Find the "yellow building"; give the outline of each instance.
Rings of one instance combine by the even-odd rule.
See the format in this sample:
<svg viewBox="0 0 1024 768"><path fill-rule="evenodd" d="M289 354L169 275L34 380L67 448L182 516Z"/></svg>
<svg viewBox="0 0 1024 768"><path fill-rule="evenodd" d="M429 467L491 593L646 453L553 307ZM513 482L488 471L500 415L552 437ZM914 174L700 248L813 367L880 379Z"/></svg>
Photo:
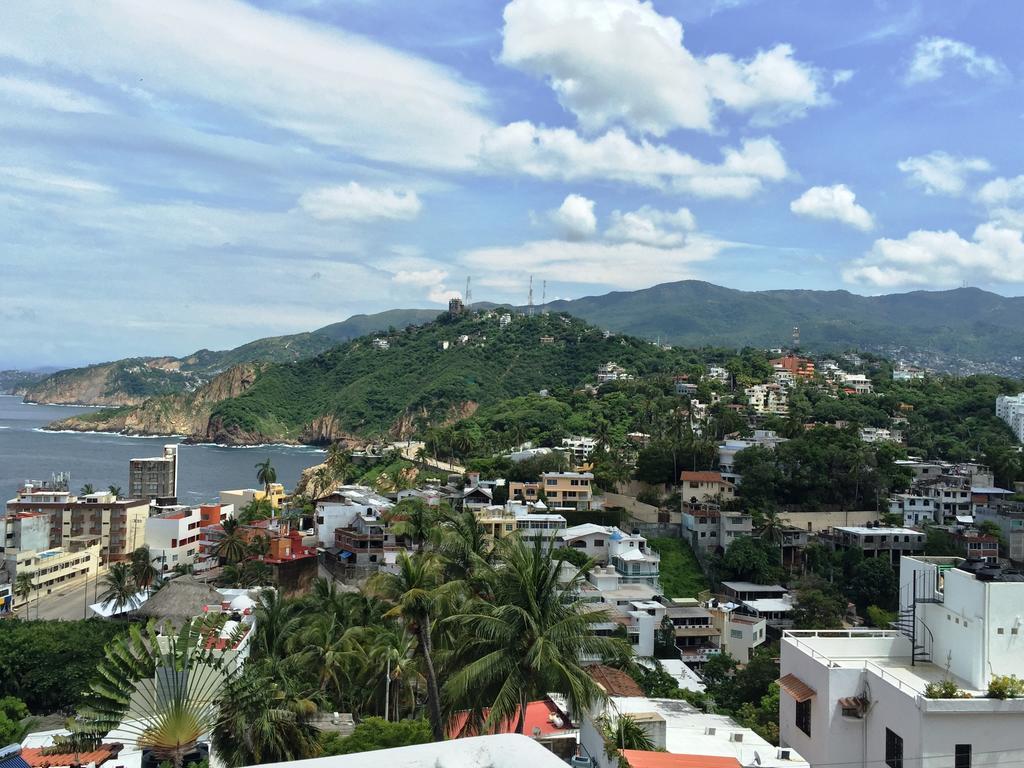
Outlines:
<svg viewBox="0 0 1024 768"><path fill-rule="evenodd" d="M23 573L31 575L34 589L29 601L46 595L63 583L81 577L93 578L97 576L101 558L101 547L98 539L94 538L88 545L74 551L60 547L43 551L27 550L10 551L6 553L5 569L12 577L12 583Z"/></svg>
<svg viewBox="0 0 1024 768"><path fill-rule="evenodd" d="M484 537L492 540L496 540L516 532L516 517L514 512L504 506L488 506L474 511L474 515Z"/></svg>
<svg viewBox="0 0 1024 768"><path fill-rule="evenodd" d="M265 489L239 489L235 490L220 491L220 504L233 504L237 512L254 501L260 501L268 497ZM280 483L271 483L269 497L271 505L274 509L279 509L286 496L284 485Z"/></svg>
<svg viewBox="0 0 1024 768"><path fill-rule="evenodd" d="M543 499L549 508L567 508L579 510L588 510L596 508L592 490L593 473L587 472L551 472L542 474L540 482L509 482L509 499L533 502Z"/></svg>

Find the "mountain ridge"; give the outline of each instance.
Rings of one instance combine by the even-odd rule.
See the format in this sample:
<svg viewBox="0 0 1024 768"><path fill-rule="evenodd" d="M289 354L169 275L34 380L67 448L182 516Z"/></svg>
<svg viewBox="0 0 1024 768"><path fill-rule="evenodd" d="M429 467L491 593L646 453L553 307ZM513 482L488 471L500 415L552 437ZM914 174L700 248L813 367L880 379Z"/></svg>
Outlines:
<svg viewBox="0 0 1024 768"><path fill-rule="evenodd" d="M802 348L821 353L853 349L878 352L942 371L974 370L1014 375L1024 374L1024 341L1024 297L1005 297L974 287L863 296L846 290L782 289L743 291L695 279L661 284L634 291L622 291L549 302L544 309L565 312L611 331L683 346L789 347L794 325L800 328ZM429 322L443 310L414 308L355 315L309 332L259 339L227 351L199 350L183 357L141 357L59 371L35 381L23 383L19 390L29 402L95 405L137 405L154 395L195 391L213 377L240 363L299 361L366 334ZM523 312L529 308L480 302L474 308L508 307Z"/></svg>

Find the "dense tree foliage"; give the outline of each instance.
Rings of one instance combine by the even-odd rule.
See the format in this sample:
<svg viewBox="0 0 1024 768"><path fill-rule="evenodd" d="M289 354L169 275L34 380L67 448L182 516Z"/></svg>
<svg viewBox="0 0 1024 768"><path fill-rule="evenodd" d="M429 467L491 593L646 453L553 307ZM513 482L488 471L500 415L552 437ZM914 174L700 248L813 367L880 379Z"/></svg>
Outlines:
<svg viewBox="0 0 1024 768"><path fill-rule="evenodd" d="M14 696L22 700L34 714L44 714L70 710L77 705L103 655L103 649L110 640L124 632L124 625L96 619L84 621L0 621L0 696Z"/></svg>

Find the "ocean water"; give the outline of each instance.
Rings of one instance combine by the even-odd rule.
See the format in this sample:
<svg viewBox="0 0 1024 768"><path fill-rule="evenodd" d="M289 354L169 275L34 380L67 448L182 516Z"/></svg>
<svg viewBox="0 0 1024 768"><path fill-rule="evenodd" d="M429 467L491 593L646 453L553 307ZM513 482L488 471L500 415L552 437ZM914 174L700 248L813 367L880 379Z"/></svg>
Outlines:
<svg viewBox="0 0 1024 768"><path fill-rule="evenodd" d="M48 432L42 429L47 423L89 410L83 407L34 405L24 404L19 397L0 395L0 503L15 496L18 488L27 480L49 480L53 472L70 473L73 492L88 482L99 491L115 484L127 491L129 459L159 455L164 444L181 443L181 437L137 437L92 433ZM315 448L274 445L241 448L210 445L181 445L179 449L179 502L191 504L217 500L220 490L258 487L254 465L269 457L277 472L278 480L291 490L303 469L323 461L324 451Z"/></svg>

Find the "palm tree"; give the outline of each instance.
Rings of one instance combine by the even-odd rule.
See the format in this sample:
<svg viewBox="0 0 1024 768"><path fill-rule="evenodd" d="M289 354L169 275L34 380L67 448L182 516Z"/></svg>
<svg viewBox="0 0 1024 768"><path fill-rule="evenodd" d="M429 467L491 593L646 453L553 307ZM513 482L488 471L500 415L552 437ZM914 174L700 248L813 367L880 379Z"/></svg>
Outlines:
<svg viewBox="0 0 1024 768"><path fill-rule="evenodd" d="M236 564L245 558L248 553L247 545L239 529L239 523L234 520L226 520L223 524L224 535L216 545L214 551L219 560L228 564Z"/></svg>
<svg viewBox="0 0 1024 768"><path fill-rule="evenodd" d="M409 538L416 543L418 552L422 552L424 544L434 531L437 521L437 514L423 499L415 498L408 498L401 501L391 510L389 518L396 521L391 527L395 535Z"/></svg>
<svg viewBox="0 0 1024 768"><path fill-rule="evenodd" d="M334 703L340 703L345 692L356 688L352 684L357 671L366 668L366 657L358 640L363 627L346 626L334 613L315 616L293 639L290 646L299 663L310 671L317 682L320 693L327 695Z"/></svg>
<svg viewBox="0 0 1024 768"><path fill-rule="evenodd" d="M148 590L162 581L162 572L153 564L159 560L151 557L151 551L148 545L144 545L133 551L130 561L130 572L132 580L139 591Z"/></svg>
<svg viewBox="0 0 1024 768"><path fill-rule="evenodd" d="M436 560L428 554L408 555L402 551L398 559L398 573L379 573L372 577L368 585L369 592L390 603L392 607L384 616L399 619L417 639L417 656L422 660L427 686L428 711L434 740L441 741L445 738L444 722L442 717L440 696L433 656L432 624L437 614L440 596L440 569Z"/></svg>
<svg viewBox="0 0 1024 768"><path fill-rule="evenodd" d="M289 676L271 676L254 667L251 671L247 666L246 671L228 684L219 700L219 711L213 733L213 746L221 760L230 768L265 763L289 762L315 757L319 750L319 732L311 720L318 708L310 697L297 689Z"/></svg>
<svg viewBox="0 0 1024 768"><path fill-rule="evenodd" d="M182 768L185 757L196 750L198 741L218 725L218 699L241 667L226 663L226 657L207 647L204 638L220 629L224 618L220 617L186 621L180 631L160 637L155 622L131 626L127 635L118 637L108 645L96 675L71 726L73 735L98 743L113 729L131 734L140 748L151 749L156 759L169 761L174 768Z"/></svg>
<svg viewBox="0 0 1024 768"><path fill-rule="evenodd" d="M122 490L120 486L114 485L113 484L107 487L110 494L116 498L120 498L122 494Z"/></svg>
<svg viewBox="0 0 1024 768"><path fill-rule="evenodd" d="M417 639L404 628L388 625L376 626L368 639L369 651L368 656L375 664L375 671L379 674L383 669L385 686L384 719L400 720L402 689L408 691L412 715L416 704L414 691L422 679L415 656Z"/></svg>
<svg viewBox="0 0 1024 768"><path fill-rule="evenodd" d="M90 483L86 483L81 487L80 491L80 495L85 496L94 493L94 486Z"/></svg>
<svg viewBox="0 0 1024 768"><path fill-rule="evenodd" d="M270 501L270 486L277 481L276 471L271 463L269 456L265 461L254 465L257 471L257 482L264 486L265 494L265 498Z"/></svg>
<svg viewBox="0 0 1024 768"><path fill-rule="evenodd" d="M115 614L134 609L138 607L139 601L137 596L139 589L133 577L131 564L127 562L114 562L102 580L103 591L100 598L104 602L112 602Z"/></svg>
<svg viewBox="0 0 1024 768"><path fill-rule="evenodd" d="M451 675L445 688L446 700L479 711L482 703L489 711L484 722L484 731L492 731L502 724L515 722L515 732L523 733L526 705L531 699L551 691L566 694L573 712L583 712L606 695L581 665L582 657L624 658L630 650L623 640L593 635L591 624L608 620L604 612L585 612L575 597L588 567L581 568L565 583L559 583L559 569L550 558L552 543L537 540L531 545L514 536L498 542L500 566L494 570L494 595L491 601L476 600L460 614L451 618L470 646L473 660Z"/></svg>
<svg viewBox="0 0 1024 768"><path fill-rule="evenodd" d="M270 540L268 536L263 534L259 534L252 537L248 543L247 551L252 557L262 558L268 554L270 549Z"/></svg>
<svg viewBox="0 0 1024 768"><path fill-rule="evenodd" d="M340 442L333 442L329 448L326 463L334 478L343 482L347 481L349 472L351 467L351 459L349 454L345 451Z"/></svg>
<svg viewBox="0 0 1024 768"><path fill-rule="evenodd" d="M319 498L331 490L335 480L335 476L329 464L323 464L316 468L312 474L311 482L312 492L310 495L315 499Z"/></svg>
<svg viewBox="0 0 1024 768"><path fill-rule="evenodd" d="M472 511L465 511L460 513L450 512L443 516L440 524L437 550L444 564L446 581L458 581L463 583L475 594L480 595L487 591L486 585L493 548L491 540L485 534Z"/></svg>
<svg viewBox="0 0 1024 768"><path fill-rule="evenodd" d="M605 755L610 760L617 759L618 765L627 768L629 764L621 754L621 750L655 751L656 747L650 736L640 723L632 716L628 714L621 714L613 721L606 717L602 717L599 724L605 745Z"/></svg>
<svg viewBox="0 0 1024 768"><path fill-rule="evenodd" d="M29 601L32 592L35 587L33 574L23 571L18 573L15 582L15 593L25 601L26 609L26 621L29 617L30 608ZM38 603L37 605L37 618L38 616Z"/></svg>

